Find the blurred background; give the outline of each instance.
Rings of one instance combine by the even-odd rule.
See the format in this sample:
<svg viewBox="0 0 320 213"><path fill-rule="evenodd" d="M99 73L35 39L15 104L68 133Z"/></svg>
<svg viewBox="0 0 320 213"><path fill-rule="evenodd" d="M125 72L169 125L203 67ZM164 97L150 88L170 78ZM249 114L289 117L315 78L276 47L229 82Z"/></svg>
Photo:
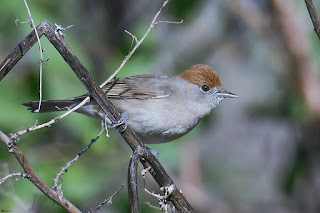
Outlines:
<svg viewBox="0 0 320 213"><path fill-rule="evenodd" d="M191 65L201 63L213 66L219 74L226 89L238 95L239 99L225 100L191 132L175 142L148 146L160 153L159 160L197 212L249 213L262 212L285 213L290 212L320 212L320 59L320 42L314 31L304 1L272 0L171 0L160 16L159 20L179 21L183 19L183 24L158 24L117 77L150 73L174 75L188 69ZM99 84L115 71L130 50L132 39L124 30L128 30L139 38L144 34L163 1L133 0L63 0L49 1L29 0L29 6L37 26L44 19L63 26L75 25L63 33L67 42ZM65 197L83 211L90 211L124 184L123 190L114 198L112 206L105 206L97 212L130 212L126 185L128 164L131 150L115 130L110 130L111 137L102 136L68 171L63 177L62 187ZM53 179L67 161L73 159L101 130L100 121L74 113L49 128L42 129L22 136L18 144L37 173L49 186L53 186ZM36 44L0 83L0 129L7 134L32 126L37 119L41 124L62 113L37 114L28 112L22 103L39 99L39 48ZM41 41L45 49L44 57L49 59L43 74L43 99L68 98L86 93L85 88L44 36ZM62 208L52 202L27 180L22 179L13 185L13 179L0 186L0 211L23 212L65 212ZM2 0L0 8L0 61L4 60L11 51L31 30L28 24L15 24L15 20L28 21L28 16L23 1ZM0 178L11 172L22 171L14 156L0 143ZM157 207L157 200L144 192L144 183L140 177L139 186L142 212L160 212L148 206L146 201ZM160 191L151 177L147 175L145 186L149 191ZM320 1L314 1L316 8L320 14Z"/></svg>

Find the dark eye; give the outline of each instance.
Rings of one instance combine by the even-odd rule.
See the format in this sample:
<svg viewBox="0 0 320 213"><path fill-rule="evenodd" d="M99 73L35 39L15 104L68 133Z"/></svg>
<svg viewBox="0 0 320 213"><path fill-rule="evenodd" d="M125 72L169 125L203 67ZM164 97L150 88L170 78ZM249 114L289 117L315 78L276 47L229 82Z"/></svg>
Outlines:
<svg viewBox="0 0 320 213"><path fill-rule="evenodd" d="M208 85L202 85L201 88L202 91L207 92L211 89L210 88Z"/></svg>

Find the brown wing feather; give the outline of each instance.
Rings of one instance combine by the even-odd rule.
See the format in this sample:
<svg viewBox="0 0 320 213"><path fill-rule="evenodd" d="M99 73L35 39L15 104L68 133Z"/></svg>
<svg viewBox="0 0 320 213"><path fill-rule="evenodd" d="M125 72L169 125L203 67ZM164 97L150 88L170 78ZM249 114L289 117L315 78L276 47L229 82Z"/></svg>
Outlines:
<svg viewBox="0 0 320 213"><path fill-rule="evenodd" d="M166 76L146 75L138 75L140 76L135 76L117 79L104 86L103 89L106 93L109 98L126 99L142 99L157 98L161 98L168 97L171 93L170 87L162 82L159 82L159 79L163 78L167 78Z"/></svg>

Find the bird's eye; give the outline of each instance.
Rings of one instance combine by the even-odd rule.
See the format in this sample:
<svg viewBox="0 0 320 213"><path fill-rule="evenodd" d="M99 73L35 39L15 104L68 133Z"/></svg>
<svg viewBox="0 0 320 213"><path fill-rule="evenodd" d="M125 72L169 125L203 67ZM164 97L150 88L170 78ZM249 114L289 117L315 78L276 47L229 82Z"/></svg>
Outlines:
<svg viewBox="0 0 320 213"><path fill-rule="evenodd" d="M207 92L211 89L210 88L208 85L202 85L201 88L202 91Z"/></svg>

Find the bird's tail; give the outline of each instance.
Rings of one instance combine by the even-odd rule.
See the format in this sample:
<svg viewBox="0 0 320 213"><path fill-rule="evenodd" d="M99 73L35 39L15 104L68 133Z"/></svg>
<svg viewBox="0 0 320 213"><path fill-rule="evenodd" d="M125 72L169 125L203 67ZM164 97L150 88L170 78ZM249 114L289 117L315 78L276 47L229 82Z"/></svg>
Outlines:
<svg viewBox="0 0 320 213"><path fill-rule="evenodd" d="M60 100L43 100L41 103L40 112L47 112L60 111L64 111L70 109L71 107L75 106L75 104L82 102L80 101L76 101L73 99L62 99ZM23 105L27 106L30 111L34 112L38 109L39 103L39 101L33 101L31 102L23 103Z"/></svg>

